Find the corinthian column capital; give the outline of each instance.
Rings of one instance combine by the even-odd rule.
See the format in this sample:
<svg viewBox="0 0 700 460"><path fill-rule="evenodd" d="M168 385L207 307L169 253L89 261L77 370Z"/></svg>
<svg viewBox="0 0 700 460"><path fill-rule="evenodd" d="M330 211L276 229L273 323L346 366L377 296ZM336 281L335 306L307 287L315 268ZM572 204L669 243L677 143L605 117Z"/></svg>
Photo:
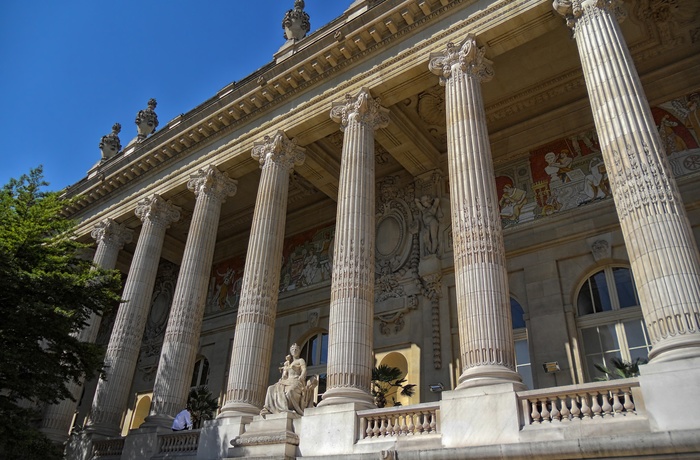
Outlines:
<svg viewBox="0 0 700 460"><path fill-rule="evenodd" d="M251 154L253 158L259 161L261 168L266 164L271 162L291 171L294 165L301 165L305 159L305 149L297 145L297 140L288 138L284 132L280 130L272 136L265 136L261 142L255 142Z"/></svg>
<svg viewBox="0 0 700 460"><path fill-rule="evenodd" d="M126 244L132 242L133 231L111 219L108 218L96 224L91 233L92 238L96 240L98 244L103 243L101 244L113 245L120 249Z"/></svg>
<svg viewBox="0 0 700 460"><path fill-rule="evenodd" d="M348 125L354 122L366 125L373 129L383 128L387 126L389 122L388 109L381 106L379 98L373 98L367 88L361 88L359 93L355 96L348 94L345 97L345 101L333 103L330 115L331 119L341 124L341 131L345 131Z"/></svg>
<svg viewBox="0 0 700 460"><path fill-rule="evenodd" d="M138 202L135 211L136 216L143 222L150 221L155 225L159 225L167 227L172 223L180 219L180 208L167 201L158 195L154 194Z"/></svg>
<svg viewBox="0 0 700 460"><path fill-rule="evenodd" d="M229 196L233 196L237 190L237 181L228 177L227 173L222 173L214 165L208 165L190 176L187 186L190 191L194 192L195 196L205 195L210 196L222 202Z"/></svg>
<svg viewBox="0 0 700 460"><path fill-rule="evenodd" d="M566 19L568 27L574 29L577 22L584 14L587 11L606 11L616 18L619 23L623 22L627 15L621 0L553 0L553 8Z"/></svg>
<svg viewBox="0 0 700 460"><path fill-rule="evenodd" d="M430 57L429 68L432 73L440 76L440 82L442 86L452 77L458 68L461 72L475 76L482 82L490 81L493 77L494 73L491 61L485 58L485 47L478 47L475 38L473 34L469 34L460 46L451 42L447 44L446 50L438 53L431 53Z"/></svg>

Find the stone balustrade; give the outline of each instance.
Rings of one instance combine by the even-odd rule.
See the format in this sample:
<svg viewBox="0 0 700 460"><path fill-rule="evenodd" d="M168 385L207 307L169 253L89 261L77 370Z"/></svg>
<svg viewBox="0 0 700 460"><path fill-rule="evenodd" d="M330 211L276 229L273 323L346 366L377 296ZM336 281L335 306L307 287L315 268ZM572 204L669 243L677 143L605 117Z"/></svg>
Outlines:
<svg viewBox="0 0 700 460"><path fill-rule="evenodd" d="M124 446L125 438L114 438L112 439L95 440L93 444L93 460L101 460L118 459L121 457Z"/></svg>
<svg viewBox="0 0 700 460"><path fill-rule="evenodd" d="M438 421L439 403L424 403L424 404L358 411L358 415L360 419L360 428L359 439L375 439L404 436L416 436L439 433L439 425Z"/></svg>
<svg viewBox="0 0 700 460"><path fill-rule="evenodd" d="M200 430L187 430L160 435L158 437L158 454L173 453L191 453L196 454L198 447L200 434Z"/></svg>
<svg viewBox="0 0 700 460"><path fill-rule="evenodd" d="M635 397L641 398L640 394L635 391L639 386L638 380L634 378L559 387L540 390L517 392L522 405L522 426L562 423L579 420L583 421L609 419L614 417L637 416L634 401Z"/></svg>

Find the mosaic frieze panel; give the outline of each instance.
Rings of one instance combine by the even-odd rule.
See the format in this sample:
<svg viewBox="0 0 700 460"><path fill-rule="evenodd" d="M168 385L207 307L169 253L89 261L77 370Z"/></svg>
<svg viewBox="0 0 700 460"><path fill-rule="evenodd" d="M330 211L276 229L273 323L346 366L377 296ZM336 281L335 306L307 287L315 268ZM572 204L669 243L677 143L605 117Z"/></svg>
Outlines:
<svg viewBox="0 0 700 460"><path fill-rule="evenodd" d="M496 172L496 180L502 224L507 227L552 215L612 197L609 181L595 130L590 130L537 147L530 151L528 158ZM678 177L700 170L700 150L699 146L700 124L700 94L695 92L652 108L652 113L674 175Z"/></svg>

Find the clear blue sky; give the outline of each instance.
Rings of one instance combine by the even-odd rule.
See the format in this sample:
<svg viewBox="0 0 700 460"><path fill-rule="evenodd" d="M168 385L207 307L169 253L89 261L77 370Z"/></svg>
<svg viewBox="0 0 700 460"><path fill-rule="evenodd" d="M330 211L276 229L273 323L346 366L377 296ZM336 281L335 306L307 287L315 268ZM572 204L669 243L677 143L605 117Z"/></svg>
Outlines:
<svg viewBox="0 0 700 460"><path fill-rule="evenodd" d="M79 181L100 158L99 142L116 121L122 124L121 142L124 147L136 134L135 117L151 97L158 99L157 111L161 129L171 119L196 107L229 83L241 79L272 60L272 56L284 42L281 24L285 12L293 7L295 0L150 0L65 0L0 0L0 186L41 164L51 189L57 190ZM351 4L352 0L306 0L306 11L310 15L312 32L338 16Z"/></svg>

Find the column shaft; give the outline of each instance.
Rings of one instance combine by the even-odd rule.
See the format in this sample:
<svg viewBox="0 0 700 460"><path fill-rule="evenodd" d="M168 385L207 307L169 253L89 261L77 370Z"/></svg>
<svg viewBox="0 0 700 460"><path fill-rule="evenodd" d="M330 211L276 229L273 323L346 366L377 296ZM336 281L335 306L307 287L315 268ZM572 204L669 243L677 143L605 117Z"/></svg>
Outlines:
<svg viewBox="0 0 700 460"><path fill-rule="evenodd" d="M616 17L624 19L624 12L616 0L584 0L573 6L554 3L555 8L566 16L574 31L604 160L608 174L645 321L653 347L649 357L655 362L700 355L700 265L697 246L674 178L671 173L664 149L639 78Z"/></svg>
<svg viewBox="0 0 700 460"><path fill-rule="evenodd" d="M463 371L457 389L505 382L516 383L521 380L515 369L508 283L505 254L492 161L480 81L492 79L493 73L490 64L484 57L484 49L477 47L474 37L469 35L460 47L449 43L446 52L431 56L430 70L442 76L441 80L446 88L446 102L449 170L458 318Z"/></svg>
<svg viewBox="0 0 700 460"><path fill-rule="evenodd" d="M154 392L148 424L170 425L175 415L186 406L193 368L196 360L206 299L209 275L213 258L222 204L226 198L236 192L236 182L211 165L194 174L187 185L196 195L196 202L188 235L164 339L154 386Z"/></svg>
<svg viewBox="0 0 700 460"><path fill-rule="evenodd" d="M280 278L290 172L294 164L300 164L304 159L303 149L297 147L295 141L291 141L280 131L273 138L266 136L263 142L255 144L252 155L260 161L262 168L245 265L230 365L226 401L220 416L225 417L246 414L258 414L263 406L269 375Z"/></svg>
<svg viewBox="0 0 700 460"><path fill-rule="evenodd" d="M110 270L115 268L119 251L127 243L131 241L133 232L109 218L97 224L91 235L97 240L97 246L93 261L95 266L104 269ZM83 386L83 382L78 383L71 381L66 384L74 399L65 399L58 403L48 406L45 411L40 429L52 441L62 443L66 441ZM86 327L79 332L77 338L82 342L94 343L97 337L101 322L101 315L92 314Z"/></svg>
<svg viewBox="0 0 700 460"><path fill-rule="evenodd" d="M124 302L118 309L113 330L105 356L105 378L99 380L92 406L88 427L90 431L110 436L118 434L123 413L126 408L148 313L166 230L168 226L179 218L179 209L167 202L156 194L141 201L137 206L136 213L142 220L143 224L123 293Z"/></svg>
<svg viewBox="0 0 700 460"><path fill-rule="evenodd" d="M349 402L358 403L369 408L374 406L370 393L372 370L375 255L375 179L374 130L388 124L387 110L379 106L378 102L372 98L368 90L363 88L356 97L347 96L345 102L335 104L330 114L334 120L341 123L341 128L344 132L337 211L330 308L327 380L328 389L324 395L321 405L339 404Z"/></svg>

